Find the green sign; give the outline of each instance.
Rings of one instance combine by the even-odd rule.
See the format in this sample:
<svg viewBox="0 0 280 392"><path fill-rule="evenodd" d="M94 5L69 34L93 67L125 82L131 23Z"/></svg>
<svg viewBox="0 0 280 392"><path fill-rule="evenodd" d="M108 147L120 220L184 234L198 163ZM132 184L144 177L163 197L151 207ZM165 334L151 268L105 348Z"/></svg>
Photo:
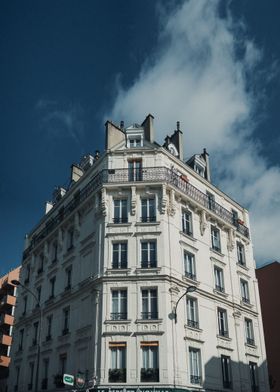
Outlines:
<svg viewBox="0 0 280 392"><path fill-rule="evenodd" d="M74 376L72 375L67 374L63 374L63 382L66 386L67 385L73 386L74 384Z"/></svg>

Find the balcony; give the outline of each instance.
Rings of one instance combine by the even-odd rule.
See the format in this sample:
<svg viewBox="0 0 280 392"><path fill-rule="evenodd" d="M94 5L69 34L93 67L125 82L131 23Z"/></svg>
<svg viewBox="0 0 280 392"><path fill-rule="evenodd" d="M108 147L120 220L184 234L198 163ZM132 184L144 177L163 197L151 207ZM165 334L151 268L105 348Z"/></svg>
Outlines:
<svg viewBox="0 0 280 392"><path fill-rule="evenodd" d="M6 314L2 314L0 318L0 325L9 325L9 326L14 324L14 316Z"/></svg>
<svg viewBox="0 0 280 392"><path fill-rule="evenodd" d="M126 313L122 312L113 312L115 313L111 313L111 320L117 320L115 321L122 320L127 320L127 313L125 312Z"/></svg>
<svg viewBox="0 0 280 392"><path fill-rule="evenodd" d="M9 367L10 361L10 357L4 355L0 355L0 366L7 367Z"/></svg>
<svg viewBox="0 0 280 392"><path fill-rule="evenodd" d="M141 313L142 317L142 320L157 320L158 318L158 312L154 311L150 312L143 312Z"/></svg>
<svg viewBox="0 0 280 392"><path fill-rule="evenodd" d="M141 382L159 382L159 369L157 368L142 368L141 371Z"/></svg>
<svg viewBox="0 0 280 392"><path fill-rule="evenodd" d="M116 224L128 223L128 217L115 217L117 218L113 218L113 223Z"/></svg>
<svg viewBox="0 0 280 392"><path fill-rule="evenodd" d="M236 230L249 239L249 230L240 220L236 220L236 218L232 212L226 209L213 200L209 207L209 197L194 186L184 180L181 175L177 174L173 170L166 167L142 168L142 174L138 180L147 183L165 183L174 187L186 195L196 203L202 207L213 213L229 224L235 226ZM63 213L58 211L56 214L50 212L49 219L42 230L36 234L32 236L31 245L23 252L23 260L27 258L32 250L66 218L73 212L73 210L86 200L90 195L105 184L125 184L130 182L134 183L134 179L129 177L129 169L104 169L95 175L92 179L80 192L80 197L71 199L63 208Z"/></svg>
<svg viewBox="0 0 280 392"><path fill-rule="evenodd" d="M8 335L1 333L0 334L0 344L6 345L7 346L11 346L12 341L12 337Z"/></svg>
<svg viewBox="0 0 280 392"><path fill-rule="evenodd" d="M148 217L147 216L145 217L141 217L141 222L144 223L149 223L156 222L156 216L152 216Z"/></svg>
<svg viewBox="0 0 280 392"><path fill-rule="evenodd" d="M12 306L15 306L16 301L16 297L15 297L11 295L5 295L0 301L0 309L2 310Z"/></svg>
<svg viewBox="0 0 280 392"><path fill-rule="evenodd" d="M109 369L109 382L116 383L125 383L126 381L126 369L124 368L119 368L121 369L115 368L117 369Z"/></svg>
<svg viewBox="0 0 280 392"><path fill-rule="evenodd" d="M193 384L201 384L201 377L196 375L190 375L190 382Z"/></svg>
<svg viewBox="0 0 280 392"><path fill-rule="evenodd" d="M188 319L187 322L188 327L197 329L199 328L199 324L198 321Z"/></svg>

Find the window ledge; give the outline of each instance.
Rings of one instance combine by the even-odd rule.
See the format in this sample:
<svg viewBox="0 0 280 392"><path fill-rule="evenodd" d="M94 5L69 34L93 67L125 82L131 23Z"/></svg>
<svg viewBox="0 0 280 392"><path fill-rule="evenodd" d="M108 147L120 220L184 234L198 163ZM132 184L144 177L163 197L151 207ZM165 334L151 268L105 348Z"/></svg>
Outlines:
<svg viewBox="0 0 280 392"><path fill-rule="evenodd" d="M128 223L107 223L107 227L128 227L132 225L132 223L130 222L126 222Z"/></svg>
<svg viewBox="0 0 280 392"><path fill-rule="evenodd" d="M257 349L257 345L255 344L250 344L246 342L245 341L245 346L249 348Z"/></svg>
<svg viewBox="0 0 280 392"><path fill-rule="evenodd" d="M199 328L188 326L190 325L186 324L185 323L184 328L190 330L197 332L201 332L200 333L204 331L202 329L198 327Z"/></svg>
<svg viewBox="0 0 280 392"><path fill-rule="evenodd" d="M141 274L141 273L145 274L154 273L152 274L159 273L161 269L161 267L152 267L150 268L136 268L135 271L136 274Z"/></svg>
<svg viewBox="0 0 280 392"><path fill-rule="evenodd" d="M251 309L252 308L255 306L251 303L246 302L241 299L240 302L241 305Z"/></svg>
<svg viewBox="0 0 280 392"><path fill-rule="evenodd" d="M154 221L150 222L137 222L136 221L135 226L155 226L160 225L160 222L158 221Z"/></svg>
<svg viewBox="0 0 280 392"><path fill-rule="evenodd" d="M197 240L197 239L193 237L193 235L188 234L183 231L180 231L180 234L194 242L198 241Z"/></svg>
<svg viewBox="0 0 280 392"><path fill-rule="evenodd" d="M133 321L131 319L115 320L107 319L103 322L106 324L129 324Z"/></svg>
<svg viewBox="0 0 280 392"><path fill-rule="evenodd" d="M137 324L143 324L147 323L149 324L154 323L158 323L158 324L162 323L163 319L157 318L159 319L136 319L135 322Z"/></svg>
<svg viewBox="0 0 280 392"><path fill-rule="evenodd" d="M241 264L237 262L236 265L241 268L247 271L249 271L249 268L245 265Z"/></svg>
<svg viewBox="0 0 280 392"><path fill-rule="evenodd" d="M224 340L225 341L229 341L227 342L232 341L232 338L221 335L217 334L219 335L216 335L218 339Z"/></svg>
<svg viewBox="0 0 280 392"><path fill-rule="evenodd" d="M131 268L107 268L106 270L106 274L110 275L117 274L129 274L131 272Z"/></svg>
<svg viewBox="0 0 280 392"><path fill-rule="evenodd" d="M224 254L219 251L216 250L211 247L209 248L211 252L215 254L221 256L219 257L224 257Z"/></svg>
<svg viewBox="0 0 280 392"><path fill-rule="evenodd" d="M192 279L184 275L182 275L182 279L187 282L193 284L191 285L199 286L200 284L200 282L195 279Z"/></svg>
<svg viewBox="0 0 280 392"><path fill-rule="evenodd" d="M213 292L218 295L223 297L226 298L230 295L226 293L218 290L217 289L213 289Z"/></svg>

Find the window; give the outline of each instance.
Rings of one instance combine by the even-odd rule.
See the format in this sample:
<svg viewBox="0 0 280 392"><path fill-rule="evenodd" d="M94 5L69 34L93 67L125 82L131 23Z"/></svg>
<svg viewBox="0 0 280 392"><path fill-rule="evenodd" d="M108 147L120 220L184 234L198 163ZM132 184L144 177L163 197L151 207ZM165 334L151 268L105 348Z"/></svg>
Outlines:
<svg viewBox="0 0 280 392"><path fill-rule="evenodd" d="M243 244L239 242L237 242L237 256L238 262L239 264L244 266L246 265L245 256L245 249Z"/></svg>
<svg viewBox="0 0 280 392"><path fill-rule="evenodd" d="M249 304L250 303L249 290L248 282L242 279L240 280L241 292L242 301Z"/></svg>
<svg viewBox="0 0 280 392"><path fill-rule="evenodd" d="M23 341L24 333L24 329L21 329L19 332L19 342L18 351L22 351L23 347Z"/></svg>
<svg viewBox="0 0 280 392"><path fill-rule="evenodd" d="M141 243L141 268L153 268L157 267L157 252L156 241L144 241L142 242Z"/></svg>
<svg viewBox="0 0 280 392"><path fill-rule="evenodd" d="M215 196L209 192L206 192L206 193L208 200L208 208L211 210L215 210Z"/></svg>
<svg viewBox="0 0 280 392"><path fill-rule="evenodd" d="M232 387L231 367L231 361L230 357L223 355L222 354L221 359L222 372L223 382L223 387L231 389Z"/></svg>
<svg viewBox="0 0 280 392"><path fill-rule="evenodd" d="M141 181L142 179L142 161L140 160L133 160L128 162L128 180L131 181Z"/></svg>
<svg viewBox="0 0 280 392"><path fill-rule="evenodd" d="M39 286L36 288L37 296L38 301L36 301L35 306L35 307L39 307L40 306L41 298L41 286Z"/></svg>
<svg viewBox="0 0 280 392"><path fill-rule="evenodd" d="M65 270L66 274L66 284L65 289L66 291L71 289L72 273L72 267L69 267Z"/></svg>
<svg viewBox="0 0 280 392"><path fill-rule="evenodd" d="M141 147L142 146L141 139L140 137L135 137L133 138L129 138L128 140L130 149L131 148Z"/></svg>
<svg viewBox="0 0 280 392"><path fill-rule="evenodd" d="M26 295L23 299L24 304L23 308L23 312L22 315L25 315L27 310L27 297Z"/></svg>
<svg viewBox="0 0 280 392"><path fill-rule="evenodd" d="M115 269L126 269L127 267L127 243L123 242L121 243L114 243L113 246L113 255L112 268Z"/></svg>
<svg viewBox="0 0 280 392"><path fill-rule="evenodd" d="M52 263L55 263L57 260L58 244L57 241L54 241L52 245Z"/></svg>
<svg viewBox="0 0 280 392"><path fill-rule="evenodd" d="M198 173L200 176L204 177L204 174L205 170L202 166L197 163L195 163L194 166L194 171Z"/></svg>
<svg viewBox="0 0 280 392"><path fill-rule="evenodd" d="M109 370L109 382L126 382L126 343L124 342L109 342L109 347L111 354L111 367Z"/></svg>
<svg viewBox="0 0 280 392"><path fill-rule="evenodd" d="M43 372L44 378L42 380L42 384L41 386L43 390L47 389L48 387L48 380L49 364L49 358L44 358L43 363Z"/></svg>
<svg viewBox="0 0 280 392"><path fill-rule="evenodd" d="M142 199L141 200L141 215L142 213L141 220L143 222L155 222L156 220L156 219L155 198L144 198Z"/></svg>
<svg viewBox="0 0 280 392"><path fill-rule="evenodd" d="M216 251L221 252L220 235L220 230L213 226L211 226L211 235L212 249Z"/></svg>
<svg viewBox="0 0 280 392"><path fill-rule="evenodd" d="M24 284L28 284L30 279L30 273L31 269L30 265L27 265L26 270L26 274L25 274L26 276L24 282Z"/></svg>
<svg viewBox="0 0 280 392"><path fill-rule="evenodd" d="M232 210L232 221L233 225L237 226L238 224L238 212L236 210Z"/></svg>
<svg viewBox="0 0 280 392"><path fill-rule="evenodd" d="M196 280L195 263L195 257L193 254L186 251L184 251L184 262L185 276L193 280Z"/></svg>
<svg viewBox="0 0 280 392"><path fill-rule="evenodd" d="M53 316L51 315L50 314L47 318L47 332L46 341L51 340L52 336L52 324Z"/></svg>
<svg viewBox="0 0 280 392"><path fill-rule="evenodd" d="M126 320L127 318L127 290L113 290L112 293L112 308L111 319L114 320Z"/></svg>
<svg viewBox="0 0 280 392"><path fill-rule="evenodd" d="M65 335L69 333L69 324L70 312L70 308L68 307L64 309L63 310L63 326L62 335Z"/></svg>
<svg viewBox="0 0 280 392"><path fill-rule="evenodd" d="M55 276L51 278L50 281L50 294L49 299L50 299L54 298L55 294L55 284L56 278Z"/></svg>
<svg viewBox="0 0 280 392"><path fill-rule="evenodd" d="M249 362L250 376L251 384L252 388L252 392L258 392L259 389L258 388L259 383L258 382L258 372L257 363L251 362Z"/></svg>
<svg viewBox="0 0 280 392"><path fill-rule="evenodd" d="M158 342L153 342L143 341L145 342L141 342L142 359L141 378L141 382L159 382L159 371L158 346Z"/></svg>
<svg viewBox="0 0 280 392"><path fill-rule="evenodd" d="M228 331L227 314L226 310L219 308L218 309L218 321L219 335L224 337L228 337L229 335Z"/></svg>
<svg viewBox="0 0 280 392"><path fill-rule="evenodd" d="M113 222L116 223L127 223L128 221L128 220L127 199L115 199L114 202L114 217Z"/></svg>
<svg viewBox="0 0 280 392"><path fill-rule="evenodd" d="M67 354L65 353L66 354L61 354L59 357L59 365L60 373L62 376L65 372L66 374L67 364Z"/></svg>
<svg viewBox="0 0 280 392"><path fill-rule="evenodd" d="M195 328L199 328L198 315L198 310L197 299L191 297L187 297L187 325L190 327Z"/></svg>
<svg viewBox="0 0 280 392"><path fill-rule="evenodd" d="M67 235L67 251L71 250L74 246L74 229L72 228L68 230Z"/></svg>
<svg viewBox="0 0 280 392"><path fill-rule="evenodd" d="M224 283L223 270L220 268L216 266L214 266L215 285L215 289L220 292L224 292L225 291L224 287Z"/></svg>
<svg viewBox="0 0 280 392"><path fill-rule="evenodd" d="M38 333L39 322L35 322L33 325L33 335L32 346L33 346L37 345Z"/></svg>
<svg viewBox="0 0 280 392"><path fill-rule="evenodd" d="M29 379L28 390L32 390L33 384L34 368L34 362L30 362L29 365Z"/></svg>
<svg viewBox="0 0 280 392"><path fill-rule="evenodd" d="M157 293L157 289L143 289L142 292L142 319L157 319L158 317Z"/></svg>
<svg viewBox="0 0 280 392"><path fill-rule="evenodd" d="M190 378L190 383L195 384L201 384L202 379L201 376L201 359L200 350L195 348L190 347L189 350L189 358Z"/></svg>
<svg viewBox="0 0 280 392"><path fill-rule="evenodd" d="M245 318L245 329L246 343L252 345L256 344L255 343L254 339L253 324L252 320L250 319Z"/></svg>
<svg viewBox="0 0 280 392"><path fill-rule="evenodd" d="M38 276L39 275L43 272L44 260L44 256L42 253L39 257L39 266L37 272Z"/></svg>
<svg viewBox="0 0 280 392"><path fill-rule="evenodd" d="M188 235L192 236L193 232L192 227L192 213L189 211L184 210L183 212L182 210L182 229L183 233L187 234Z"/></svg>

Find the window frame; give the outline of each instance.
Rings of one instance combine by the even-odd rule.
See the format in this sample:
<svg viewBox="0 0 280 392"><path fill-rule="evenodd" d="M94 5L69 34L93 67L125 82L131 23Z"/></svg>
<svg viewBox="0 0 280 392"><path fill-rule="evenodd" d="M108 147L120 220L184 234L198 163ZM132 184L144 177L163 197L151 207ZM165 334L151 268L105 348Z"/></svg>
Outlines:
<svg viewBox="0 0 280 392"><path fill-rule="evenodd" d="M141 222L145 223L156 222L156 198L154 197L141 197ZM146 206L145 204L146 202Z"/></svg>
<svg viewBox="0 0 280 392"><path fill-rule="evenodd" d="M128 260L128 242L126 241L121 241L117 242L113 242L112 245L112 269L116 270L117 269L127 269L128 265L127 266ZM116 255L118 256L116 258L115 254Z"/></svg>
<svg viewBox="0 0 280 392"><path fill-rule="evenodd" d="M141 319L144 320L154 320L158 319L158 289L156 288L142 288L141 291L141 308L142 310L141 315ZM147 294L144 298L144 293L146 293L147 291ZM144 312L144 309L148 309L146 310Z"/></svg>
<svg viewBox="0 0 280 392"><path fill-rule="evenodd" d="M212 225L211 226L211 246L212 250L216 251L217 252L221 253L221 234L220 229ZM218 234L217 236L214 234Z"/></svg>
<svg viewBox="0 0 280 392"><path fill-rule="evenodd" d="M223 387L228 389L232 389L232 373L231 358L230 356L222 355L221 354L221 359L222 375Z"/></svg>
<svg viewBox="0 0 280 392"><path fill-rule="evenodd" d="M184 275L185 277L194 281L196 281L197 277L196 276L196 264L195 255L192 253L186 250L185 249L183 254L184 268Z"/></svg>
<svg viewBox="0 0 280 392"><path fill-rule="evenodd" d="M192 212L188 209L182 209L181 214L182 228L182 232L187 235L192 237L193 235L193 216Z"/></svg>
<svg viewBox="0 0 280 392"><path fill-rule="evenodd" d="M188 327L194 328L197 329L199 328L199 323L198 306L198 302L197 298L191 296L187 296L186 298L187 316L187 323Z"/></svg>
<svg viewBox="0 0 280 392"><path fill-rule="evenodd" d="M224 272L223 268L220 267L216 265L214 265L214 271L215 289L217 291L223 293L225 292L224 276Z"/></svg>
<svg viewBox="0 0 280 392"><path fill-rule="evenodd" d="M199 348L193 347L189 347L188 353L189 355L189 369L190 383L196 385L201 385L202 383L202 370L201 355L201 351Z"/></svg>
<svg viewBox="0 0 280 392"><path fill-rule="evenodd" d="M228 338L229 336L228 319L227 314L227 310L223 308L219 307L217 308L218 326L218 330L219 336Z"/></svg>
<svg viewBox="0 0 280 392"><path fill-rule="evenodd" d="M155 239L151 239L147 240L141 240L141 268L157 268L157 240ZM152 249L153 245L155 247ZM144 246L145 247L147 248L145 250Z"/></svg>
<svg viewBox="0 0 280 392"><path fill-rule="evenodd" d="M113 206L114 214L113 221L115 224L128 223L128 199L126 198L114 198L113 201Z"/></svg>
<svg viewBox="0 0 280 392"><path fill-rule="evenodd" d="M112 309L111 316L111 320L127 320L128 304L128 292L127 288L123 289L112 289L111 292L111 311ZM117 311L115 311L115 306L116 308ZM113 295L116 294L115 296Z"/></svg>

